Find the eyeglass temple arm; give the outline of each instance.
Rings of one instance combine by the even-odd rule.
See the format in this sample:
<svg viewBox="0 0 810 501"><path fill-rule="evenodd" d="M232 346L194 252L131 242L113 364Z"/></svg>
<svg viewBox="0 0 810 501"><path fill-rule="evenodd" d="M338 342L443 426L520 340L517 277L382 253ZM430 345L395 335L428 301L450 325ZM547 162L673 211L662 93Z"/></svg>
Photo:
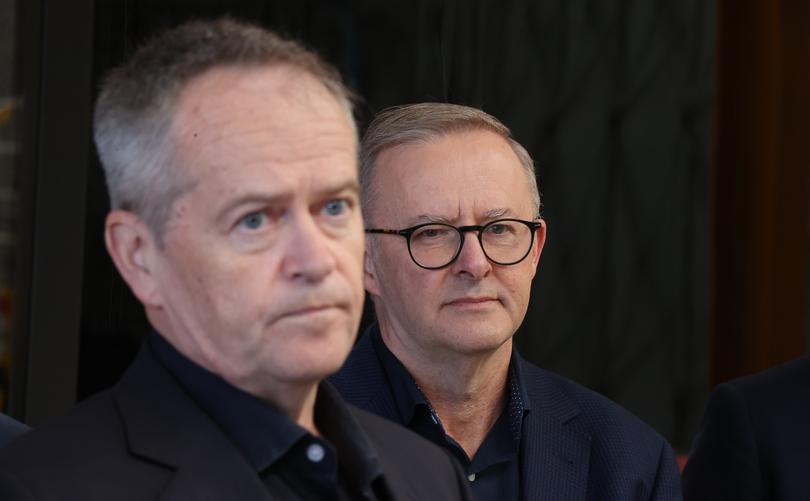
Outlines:
<svg viewBox="0 0 810 501"><path fill-rule="evenodd" d="M365 233L380 234L385 234L404 235L404 231L402 230L384 229L364 229Z"/></svg>

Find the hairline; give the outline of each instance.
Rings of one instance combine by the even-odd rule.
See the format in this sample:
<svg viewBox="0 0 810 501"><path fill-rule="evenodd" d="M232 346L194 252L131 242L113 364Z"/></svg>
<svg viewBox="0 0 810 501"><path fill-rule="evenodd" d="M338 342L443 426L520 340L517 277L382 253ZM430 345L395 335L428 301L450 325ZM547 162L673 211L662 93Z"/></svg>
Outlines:
<svg viewBox="0 0 810 501"><path fill-rule="evenodd" d="M527 177L528 189L535 212L534 216L539 216L542 208L542 203L533 162L526 149L508 133L508 128L503 127L507 133L491 124L481 120L470 120L460 119L451 122L439 129L428 127L423 127L400 132L400 138L377 145L367 158L365 150L361 153L361 185L363 189L363 214L366 224L371 224L371 210L375 205L378 198L378 190L376 181L379 161L381 156L394 150L407 148L412 145L421 145L434 144L450 136L479 131L490 132L505 141L517 159L521 169ZM363 165L362 160L367 160L368 166Z"/></svg>
<svg viewBox="0 0 810 501"><path fill-rule="evenodd" d="M119 199L126 191L108 189L112 210L125 210L133 213L145 222L161 247L165 244L165 231L172 209L181 197L191 191L196 183L180 160L173 136L174 125L179 113L183 95L190 87L213 72L223 70L245 71L278 69L289 72L308 75L331 95L345 112L347 120L354 131L355 142L358 137L353 105L354 95L341 81L315 71L320 67L310 68L294 60L269 60L246 60L218 61L178 79L158 94L147 109L133 112L118 105L112 107L107 103L100 107L96 105L94 135L106 174L105 158L110 155L122 157L106 150L116 147L110 143L120 139L119 135L129 139L127 146L138 149L146 145L155 147L143 161L162 165L152 173L162 177L161 181L168 180L168 184L161 187L166 191L158 197L158 205L150 210L143 205L155 201L142 197ZM120 117L109 117L109 113L118 114L131 114L135 117L131 123L122 127ZM107 89L103 87L98 102L109 98L106 94ZM124 170L120 173L126 177L128 173ZM111 99L120 99L116 95ZM111 127L118 130L110 131Z"/></svg>

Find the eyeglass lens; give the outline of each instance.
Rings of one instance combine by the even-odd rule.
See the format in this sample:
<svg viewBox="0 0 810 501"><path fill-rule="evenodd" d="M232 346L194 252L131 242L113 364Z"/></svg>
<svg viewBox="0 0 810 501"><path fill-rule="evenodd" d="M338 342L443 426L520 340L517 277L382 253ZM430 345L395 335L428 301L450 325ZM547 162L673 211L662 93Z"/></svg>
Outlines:
<svg viewBox="0 0 810 501"><path fill-rule="evenodd" d="M419 228L411 234L409 244L413 259L421 266L428 268L435 268L447 265L455 258L463 242L462 232L452 226L441 224L431 224ZM484 252L489 259L498 264L513 264L523 259L528 252L532 242L532 228L522 223L514 221L503 220L490 222L481 231L480 241Z"/></svg>

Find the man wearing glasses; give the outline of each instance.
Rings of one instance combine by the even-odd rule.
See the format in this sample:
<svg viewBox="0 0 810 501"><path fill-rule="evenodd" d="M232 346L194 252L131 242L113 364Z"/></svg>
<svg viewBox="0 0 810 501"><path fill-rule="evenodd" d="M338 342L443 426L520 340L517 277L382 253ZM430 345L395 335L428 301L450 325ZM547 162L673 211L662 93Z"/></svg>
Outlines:
<svg viewBox="0 0 810 501"><path fill-rule="evenodd" d="M377 319L360 340L342 370L331 379L349 402L406 426L448 449L461 461L477 499L620 500L680 500L680 484L673 454L665 440L634 416L602 396L525 362L513 347L512 337L522 322L528 306L531 285L546 237L547 226L539 215L541 204L532 159L501 122L480 110L451 104L427 103L386 109L373 120L361 144L361 180L367 238L363 281L373 300Z"/></svg>

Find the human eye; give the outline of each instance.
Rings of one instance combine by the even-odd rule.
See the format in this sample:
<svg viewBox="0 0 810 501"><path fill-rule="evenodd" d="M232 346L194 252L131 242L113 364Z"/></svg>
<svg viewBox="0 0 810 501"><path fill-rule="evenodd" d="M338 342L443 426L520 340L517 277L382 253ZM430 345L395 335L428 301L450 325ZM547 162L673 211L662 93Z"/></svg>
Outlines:
<svg viewBox="0 0 810 501"><path fill-rule="evenodd" d="M332 217L336 217L341 216L347 213L350 209L350 202L346 199L334 199L328 201L324 204L323 209L324 214Z"/></svg>
<svg viewBox="0 0 810 501"><path fill-rule="evenodd" d="M243 216L239 221L237 226L242 229L250 231L255 231L259 229L266 224L267 216L262 212L258 211L254 211Z"/></svg>
<svg viewBox="0 0 810 501"><path fill-rule="evenodd" d="M519 232L516 224L512 221L495 221L486 226L485 231L485 236L491 238L499 238L497 239L511 238L515 237Z"/></svg>
<svg viewBox="0 0 810 501"><path fill-rule="evenodd" d="M432 241L447 238L450 233L451 229L447 227L439 226L426 226L417 230L412 237L413 240Z"/></svg>

